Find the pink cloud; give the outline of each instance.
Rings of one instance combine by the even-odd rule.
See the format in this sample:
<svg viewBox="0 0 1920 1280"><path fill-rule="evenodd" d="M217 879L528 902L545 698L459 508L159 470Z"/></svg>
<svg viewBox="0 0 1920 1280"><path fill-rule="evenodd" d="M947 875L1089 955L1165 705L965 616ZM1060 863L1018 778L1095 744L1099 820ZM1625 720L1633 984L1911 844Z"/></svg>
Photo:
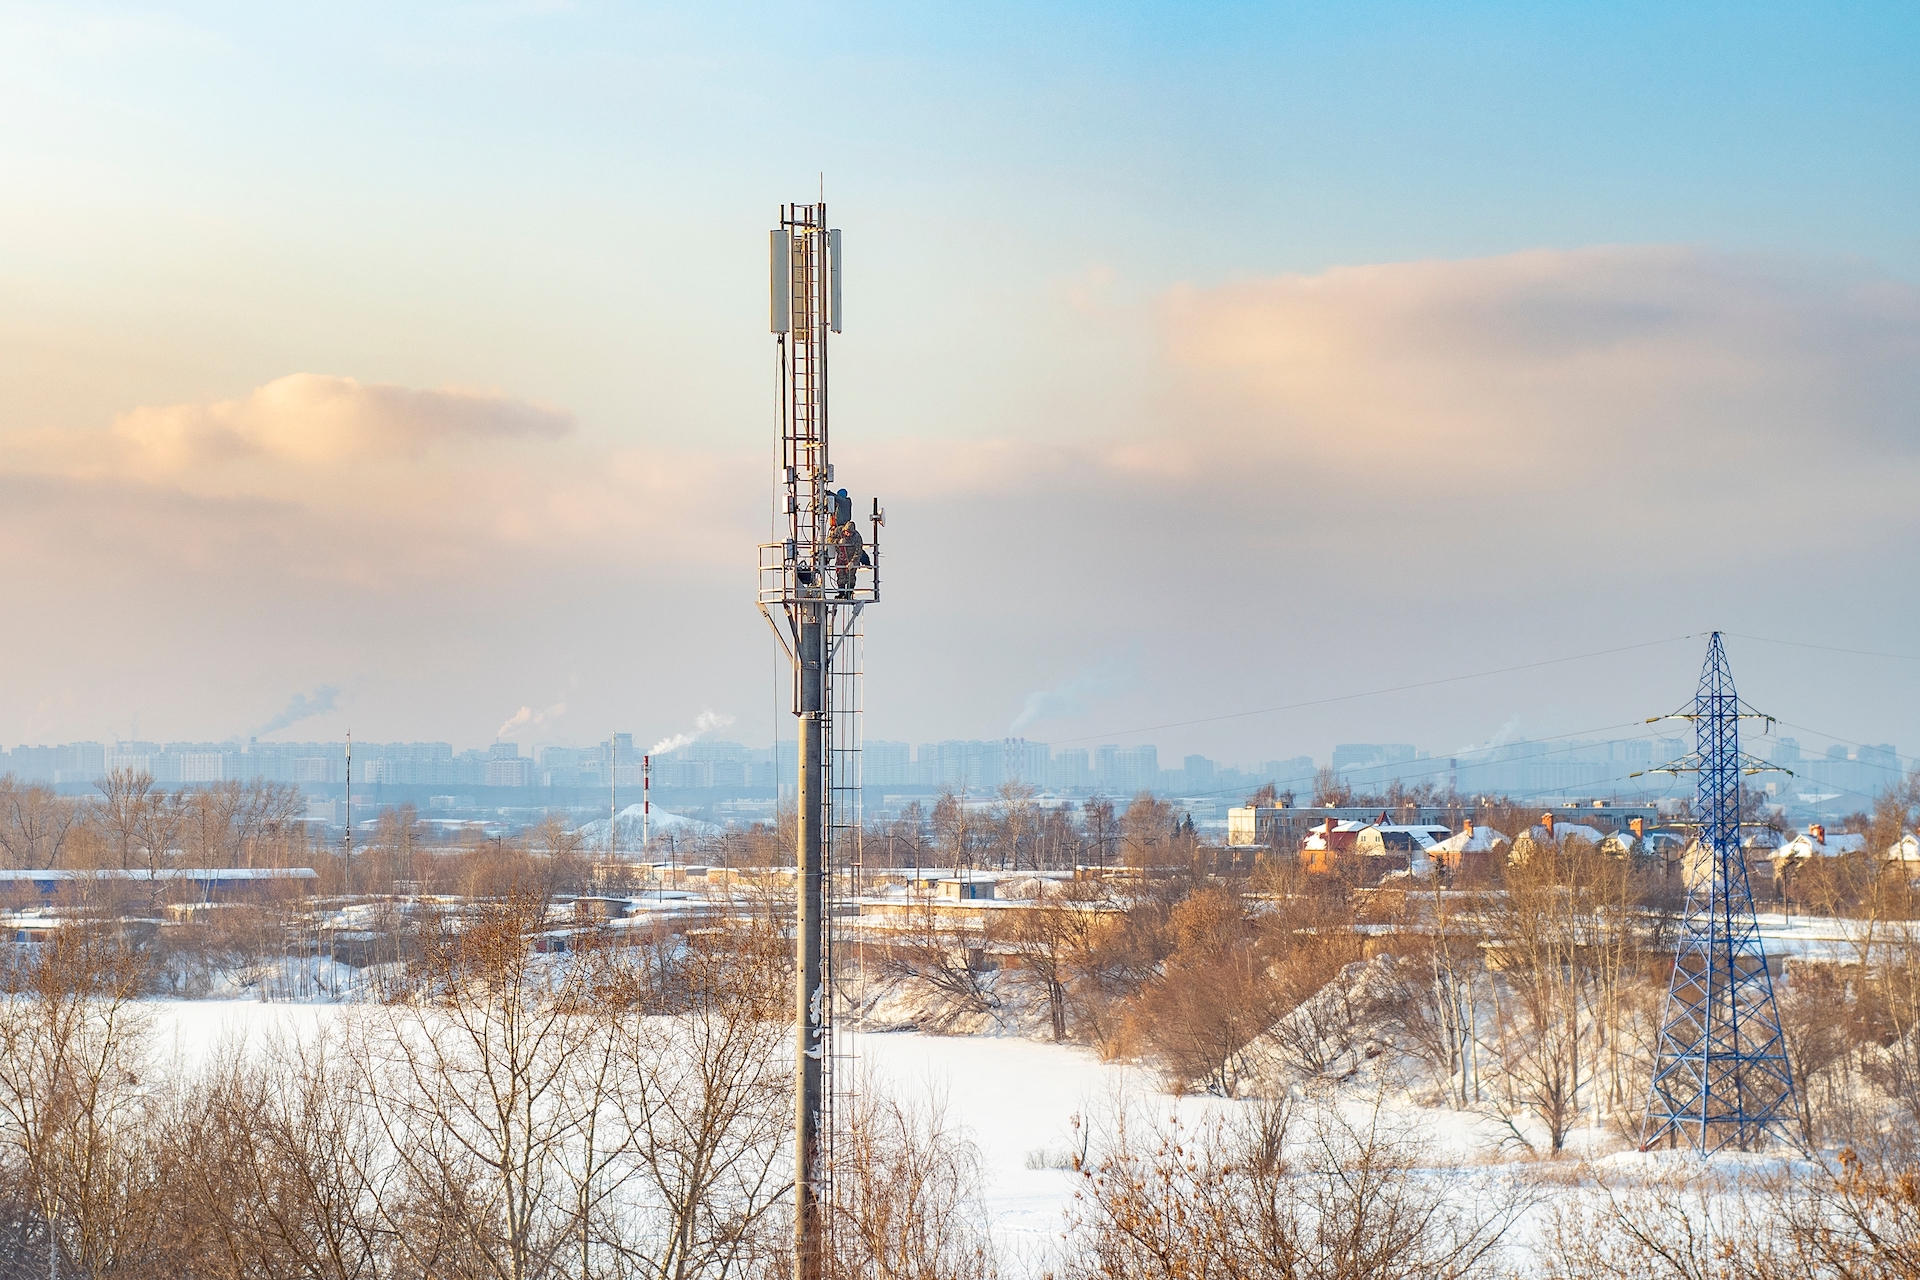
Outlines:
<svg viewBox="0 0 1920 1280"><path fill-rule="evenodd" d="M298 373L274 380L237 400L136 409L116 419L110 434L129 448L131 465L162 475L249 458L315 466L416 457L436 448L522 438L555 440L574 429L571 413L492 392L453 389L422 390L389 384L363 384L351 377Z"/></svg>

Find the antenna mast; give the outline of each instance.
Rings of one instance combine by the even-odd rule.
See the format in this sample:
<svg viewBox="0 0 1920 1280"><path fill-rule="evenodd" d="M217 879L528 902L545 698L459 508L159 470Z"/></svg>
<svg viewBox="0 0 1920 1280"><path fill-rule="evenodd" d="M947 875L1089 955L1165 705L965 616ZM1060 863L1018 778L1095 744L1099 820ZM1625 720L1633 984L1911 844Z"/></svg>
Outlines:
<svg viewBox="0 0 1920 1280"><path fill-rule="evenodd" d="M775 337L780 391L780 427L772 540L759 549L759 603L793 667L793 712L797 721L795 1180L793 1280L821 1280L829 1255L826 1215L833 1205L833 875L845 871L851 892L860 819L860 614L879 594L881 508L873 503L870 538L862 537L845 489L837 489L829 452L827 355L829 334L841 332L841 232L828 227L825 201L783 206L770 240L770 327Z"/></svg>

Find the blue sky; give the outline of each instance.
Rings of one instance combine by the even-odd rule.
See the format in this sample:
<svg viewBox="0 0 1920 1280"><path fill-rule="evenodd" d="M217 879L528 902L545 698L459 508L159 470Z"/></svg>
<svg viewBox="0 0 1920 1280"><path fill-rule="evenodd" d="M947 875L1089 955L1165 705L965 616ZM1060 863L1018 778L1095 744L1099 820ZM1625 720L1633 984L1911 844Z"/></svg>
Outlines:
<svg viewBox="0 0 1920 1280"><path fill-rule="evenodd" d="M14 640L40 687L0 698L0 739L102 737L138 710L145 734L218 738L262 722L294 692L335 684L358 733L481 740L518 705L567 705L557 737L674 730L710 706L759 723L765 647L749 602L728 596L725 567L759 520L753 461L771 427L760 246L775 204L826 189L850 242L850 323L835 374L846 469L867 449L897 516L901 589L875 642L874 733L897 737L998 736L1033 693L1138 651L1141 679L1038 737L1162 722L1305 683L1340 691L1586 649L1595 616L1524 610L1539 581L1615 620L1630 588L1662 604L1632 638L1723 624L1790 638L1828 635L1835 610L1914 593L1901 488L1915 464L1911 369L1920 268L1920 15L1910 6L813 6L444 5L104 6L0 5L0 431L65 442L11 450L6 537L59 636L106 637L134 613L143 642ZM119 422L262 422L294 401L260 391L298 373L420 390L473 389L567 417L573 429L544 452L260 473L93 462ZM1575 691L1543 682L1217 730L1165 744L1251 758L1353 740L1481 741L1517 714L1537 733L1582 725L1667 674L1662 666ZM1520 537L1480 517L1445 562L1398 555L1422 533L1326 508L1267 499L1373 478L1439 495L1483 488ZM1338 644L1301 635L1297 602L1327 585L1349 597L1401 596L1420 617L1465 598L1505 619L1468 642L1370 632ZM1768 677L1874 740L1899 739L1920 688L1902 667L1844 672L1782 661ZM1543 485L1605 485L1652 474L1620 529L1561 531ZM1205 590L1149 612L1055 578L1124 584L1145 562ZM1687 498L1715 478L1713 440L1737 452L1746 501L1703 529ZM1598 383L1523 361L1550 330L1618 369ZM1881 486L1837 517L1755 518L1858 478ZM1323 323L1350 335L1308 384L1291 361ZM1913 606L1882 609L1883 646L1920 653ZM1224 593L1263 582L1262 604L1221 625ZM1679 558L1693 546L1724 570L1704 583ZM1451 444L1413 471L1402 440ZM633 477L586 500L587 477ZM1269 483L1236 489L1252 456ZM320 616L344 633L296 640ZM1622 382L1640 390L1584 418ZM1592 442L1632 418L1614 452Z"/></svg>

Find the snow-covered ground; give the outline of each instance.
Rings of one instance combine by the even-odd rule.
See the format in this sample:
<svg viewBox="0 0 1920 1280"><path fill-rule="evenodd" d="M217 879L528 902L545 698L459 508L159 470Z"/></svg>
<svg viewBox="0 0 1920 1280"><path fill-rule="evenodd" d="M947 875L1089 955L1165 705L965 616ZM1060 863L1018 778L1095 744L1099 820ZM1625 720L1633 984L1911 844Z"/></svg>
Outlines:
<svg viewBox="0 0 1920 1280"><path fill-rule="evenodd" d="M162 1061L188 1071L200 1065L216 1052L286 1036L310 1037L340 1012L343 1006L330 1003L274 1003L243 999L215 999L211 1000L161 1000L153 1002L155 1048Z"/></svg>
<svg viewBox="0 0 1920 1280"><path fill-rule="evenodd" d="M1158 1109L1194 1113L1205 1103L1198 1099L1176 1100L1160 1093L1152 1075L1125 1065L1104 1063L1086 1049L997 1036L938 1036L909 1032L850 1036L850 1063L856 1078L872 1079L904 1101L940 1103L948 1124L965 1130L981 1151L987 1211L1001 1239L1017 1257L1032 1258L1057 1242L1077 1183L1068 1156L1078 1145L1080 1131L1072 1123L1098 1124L1121 1097L1152 1098Z"/></svg>
<svg viewBox="0 0 1920 1280"><path fill-rule="evenodd" d="M1868 922L1830 917L1760 911L1755 918L1767 955L1826 962L1845 961L1858 962L1862 943L1869 939L1884 943L1888 925L1881 921L1877 935L1872 933Z"/></svg>
<svg viewBox="0 0 1920 1280"><path fill-rule="evenodd" d="M1203 1097L1177 1098L1164 1092L1156 1074L1134 1066L1104 1062L1088 1049L1003 1035L937 1035L907 1031L849 1035L841 1078L883 1089L903 1102L938 1104L949 1127L965 1131L981 1152L985 1207L1005 1251L1008 1275L1040 1274L1055 1253L1080 1179L1069 1166L1089 1126L1097 1136L1124 1101L1143 1119L1178 1115L1185 1126L1201 1119L1209 1108L1242 1105ZM1517 1158L1495 1125L1478 1115L1419 1105L1403 1094L1350 1088L1332 1101L1357 1120L1378 1101L1387 1127L1421 1145L1436 1169L1462 1170L1459 1195L1469 1199L1491 1184L1532 1178L1541 1166ZM189 1070L220 1049L282 1035L313 1035L341 1012L341 1004L266 1003L248 1000L154 1001L158 1051L177 1066ZM1514 1226L1508 1257L1522 1267L1555 1198L1581 1194L1573 1162L1561 1162L1542 1184L1544 1198ZM1601 1165L1622 1172L1647 1172L1670 1163L1676 1170L1691 1158L1684 1155L1641 1155L1624 1151L1618 1139L1599 1132L1576 1131L1571 1145Z"/></svg>
<svg viewBox="0 0 1920 1280"><path fill-rule="evenodd" d="M1204 1103L1165 1097L1150 1074L1124 1065L1103 1063L1088 1050L1009 1037L937 1036L909 1032L850 1036L839 1067L843 1079L864 1080L907 1103L939 1103L950 1126L966 1131L981 1151L988 1211L1014 1252L1028 1254L1059 1236L1076 1177L1066 1168L1027 1168L1029 1162L1063 1164L1075 1140L1072 1118L1104 1116L1119 1096L1154 1097L1157 1104L1193 1111ZM282 1036L312 1036L345 1007L326 1003L268 1003L250 1000L154 1001L156 1050L168 1062L191 1071L217 1052Z"/></svg>

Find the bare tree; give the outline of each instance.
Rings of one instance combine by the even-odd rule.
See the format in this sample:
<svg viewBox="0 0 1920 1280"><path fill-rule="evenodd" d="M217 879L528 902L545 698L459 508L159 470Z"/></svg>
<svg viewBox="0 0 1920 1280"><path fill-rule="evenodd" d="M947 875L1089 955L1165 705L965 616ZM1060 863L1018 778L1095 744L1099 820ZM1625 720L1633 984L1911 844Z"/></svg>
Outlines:
<svg viewBox="0 0 1920 1280"><path fill-rule="evenodd" d="M993 1280L998 1274L997 1254L979 1198L981 1180L978 1150L948 1126L938 1105L915 1108L883 1095L869 1085L861 1088L838 1146L830 1236L835 1255L833 1274L851 1280Z"/></svg>
<svg viewBox="0 0 1920 1280"><path fill-rule="evenodd" d="M944 907L928 894L910 898L897 928L880 950L875 967L883 976L914 981L945 998L955 1015L996 1013L1001 1003L985 955L983 927L953 908Z"/></svg>
<svg viewBox="0 0 1920 1280"><path fill-rule="evenodd" d="M100 826L113 866L126 871L144 863L146 852L144 842L147 810L153 802L154 784L152 775L145 770L116 769L96 780L95 787L102 793L93 815Z"/></svg>
<svg viewBox="0 0 1920 1280"><path fill-rule="evenodd" d="M781 1160L790 1123L791 1008L786 991L787 954L780 935L756 922L684 939L665 990L643 980L628 998L604 1006L614 1067L622 1086L607 1093L622 1139L602 1142L610 1167L635 1172L639 1189L618 1213L607 1212L603 1238L614 1255L637 1273L672 1280L733 1275L765 1253L768 1220L791 1187L790 1166Z"/></svg>
<svg viewBox="0 0 1920 1280"><path fill-rule="evenodd" d="M943 860L959 872L978 865L991 833L990 824L982 821L969 805L966 793L947 789L938 797L929 820L937 851Z"/></svg>
<svg viewBox="0 0 1920 1280"><path fill-rule="evenodd" d="M1037 868L1038 862L1030 848L1035 820L1034 796L1038 793L1034 787L1015 780L1008 780L1000 787L994 813L993 845L1001 871L1019 871L1023 851L1029 853L1029 864Z"/></svg>
<svg viewBox="0 0 1920 1280"><path fill-rule="evenodd" d="M1105 867L1117 861L1116 853L1119 831L1112 802L1104 796L1095 795L1083 802L1081 809L1083 838L1081 860L1089 864Z"/></svg>
<svg viewBox="0 0 1920 1280"><path fill-rule="evenodd" d="M1123 1112L1088 1169L1070 1224L1068 1274L1088 1280L1378 1280L1460 1278L1491 1273L1492 1252L1525 1203L1515 1192L1490 1190L1465 1207L1417 1172L1418 1152L1381 1127L1377 1106L1367 1122L1345 1123L1332 1107L1316 1111L1304 1137L1296 1136L1296 1118L1284 1104L1264 1103L1187 1128L1176 1119L1145 1126Z"/></svg>
<svg viewBox="0 0 1920 1280"><path fill-rule="evenodd" d="M401 1252L389 1222L404 1217L395 1167L371 1112L362 1103L363 1081L336 1045L324 1037L312 1042L285 1041L260 1050L231 1052L215 1062L189 1095L182 1117L169 1136L182 1153L177 1190L208 1239L207 1253L220 1261L208 1271L231 1280L274 1280L285 1275L320 1280L370 1280L388 1273Z"/></svg>
<svg viewBox="0 0 1920 1280"><path fill-rule="evenodd" d="M1067 1039L1072 990L1078 977L1086 973L1097 945L1096 938L1111 908L1096 894L1084 892L1070 896L1058 895L1043 899L1030 907L1000 914L991 920L987 938L996 949L1016 959L1023 973L1042 988L1046 998L1052 1039L1057 1042Z"/></svg>
<svg viewBox="0 0 1920 1280"><path fill-rule="evenodd" d="M1342 779L1338 773L1330 767L1322 767L1315 775L1312 803L1314 807L1327 808L1347 807L1356 803L1357 799L1353 787Z"/></svg>
<svg viewBox="0 0 1920 1280"><path fill-rule="evenodd" d="M247 790L241 782L228 780L182 791L178 827L182 852L187 865L202 867L225 867L237 864L239 853L238 816Z"/></svg>
<svg viewBox="0 0 1920 1280"><path fill-rule="evenodd" d="M1481 935L1470 912L1463 914L1437 876L1432 886L1429 921L1431 937L1424 956L1424 974L1406 1011L1405 1028L1428 1061L1443 1074L1449 1106L1464 1110L1479 1099L1479 1010L1486 993L1487 979L1480 956Z"/></svg>
<svg viewBox="0 0 1920 1280"><path fill-rule="evenodd" d="M1175 944L1161 975L1143 989L1130 1017L1137 1042L1160 1060L1177 1087L1199 1086L1232 1097L1250 1066L1245 1050L1281 1013L1280 994L1269 973L1266 956L1257 948L1257 936L1238 898L1221 886L1210 886L1194 893L1172 910L1171 923Z"/></svg>
<svg viewBox="0 0 1920 1280"><path fill-rule="evenodd" d="M51 788L38 784L22 785L10 774L0 778L0 854L4 854L7 868L38 870L59 865L69 834L81 817L81 805L76 800L60 796Z"/></svg>
<svg viewBox="0 0 1920 1280"><path fill-rule="evenodd" d="M38 951L9 969L0 999L0 1150L49 1231L50 1266L64 1258L82 1274L108 1274L117 1266L148 1257L156 1247L153 1188L158 1178L155 1145L142 1140L148 1134L149 1096L143 1087L149 1018L137 1001L147 979L143 959L106 930L75 922L56 929Z"/></svg>
<svg viewBox="0 0 1920 1280"><path fill-rule="evenodd" d="M586 1101L568 1096L572 1059L589 1037L591 1022L576 1015L591 1001L571 985L584 979L584 967L546 965L528 943L545 926L548 897L535 886L522 886L487 904L462 926L427 938L410 994L364 1014L353 1036L366 1099L406 1177L407 1195L380 1205L385 1221L414 1266L430 1271L525 1280L547 1273L576 1241L575 1199L566 1192L563 1171Z"/></svg>

